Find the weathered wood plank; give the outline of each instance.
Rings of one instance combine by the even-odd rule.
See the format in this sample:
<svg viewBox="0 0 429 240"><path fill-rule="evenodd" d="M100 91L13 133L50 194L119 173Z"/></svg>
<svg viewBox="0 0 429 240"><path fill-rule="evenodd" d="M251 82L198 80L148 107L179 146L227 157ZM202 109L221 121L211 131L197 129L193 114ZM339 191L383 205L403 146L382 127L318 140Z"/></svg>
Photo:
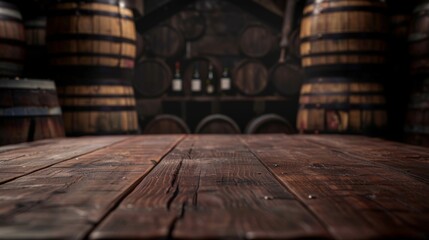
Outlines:
<svg viewBox="0 0 429 240"><path fill-rule="evenodd" d="M429 183L429 149L427 148L407 145L399 143L381 140L382 139L354 136L340 136L336 135L328 136L304 136L301 137L312 142L326 147L333 151L337 151L349 156L349 157L381 164L395 169L409 175Z"/></svg>
<svg viewBox="0 0 429 240"><path fill-rule="evenodd" d="M25 175L75 157L79 156L124 140L129 137L121 136L116 136L112 137L105 137L101 138L93 137L76 138L68 139L46 140L29 144L29 147L17 148L14 150L0 153L0 184L4 183Z"/></svg>
<svg viewBox="0 0 429 240"><path fill-rule="evenodd" d="M126 195L136 186L151 168L184 137L182 136L153 136L151 137L133 137L103 149L57 164L7 183L0 186L0 239L18 238L25 239L33 238L46 239L83 239L97 223ZM94 138L90 143L98 141Z"/></svg>
<svg viewBox="0 0 429 240"><path fill-rule="evenodd" d="M370 239L387 237L408 238L427 238L429 234L429 186L392 168L385 167L366 161L359 160L337 151L332 151L325 147L305 141L302 137L274 135L265 135L258 138L252 137L241 137L249 147L277 178L301 200L326 225L333 236L339 239Z"/></svg>
<svg viewBox="0 0 429 240"><path fill-rule="evenodd" d="M90 236L93 239L116 238L120 239L129 238L149 238L208 239L231 238L235 239L256 238L266 239L271 238L286 238L329 237L328 233L314 217L290 194L240 141L238 137L218 136L190 136L182 142L149 173L130 195L125 198L116 210L112 212Z"/></svg>

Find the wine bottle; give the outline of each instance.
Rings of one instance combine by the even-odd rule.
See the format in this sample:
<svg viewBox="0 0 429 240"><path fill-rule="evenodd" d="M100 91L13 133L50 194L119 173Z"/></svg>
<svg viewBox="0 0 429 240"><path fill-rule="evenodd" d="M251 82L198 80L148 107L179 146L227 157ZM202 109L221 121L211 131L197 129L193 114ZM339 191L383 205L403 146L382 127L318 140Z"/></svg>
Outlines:
<svg viewBox="0 0 429 240"><path fill-rule="evenodd" d="M233 92L231 81L231 77L230 79L228 68L225 67L223 72L222 77L220 81L220 91L222 95L231 95Z"/></svg>
<svg viewBox="0 0 429 240"><path fill-rule="evenodd" d="M179 96L183 95L184 91L183 90L183 80L181 76L180 62L178 60L175 65L175 74L173 79L172 82L170 94L174 96Z"/></svg>
<svg viewBox="0 0 429 240"><path fill-rule="evenodd" d="M206 90L206 95L214 95L216 91L215 86L215 82L213 70L213 66L210 64L209 63L208 76L206 80L206 86L205 84Z"/></svg>
<svg viewBox="0 0 429 240"><path fill-rule="evenodd" d="M200 65L196 64L194 66L192 79L191 82L191 95L196 96L202 95L202 81L200 77L199 66Z"/></svg>

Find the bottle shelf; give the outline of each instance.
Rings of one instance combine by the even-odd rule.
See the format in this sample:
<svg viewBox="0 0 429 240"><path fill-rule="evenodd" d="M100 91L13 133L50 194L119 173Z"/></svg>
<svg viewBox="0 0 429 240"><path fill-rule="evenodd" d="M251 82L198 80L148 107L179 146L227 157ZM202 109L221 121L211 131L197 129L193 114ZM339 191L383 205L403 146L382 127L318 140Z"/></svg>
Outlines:
<svg viewBox="0 0 429 240"><path fill-rule="evenodd" d="M290 98L282 96L163 96L160 100L167 102L245 102L266 101L286 101L290 100Z"/></svg>

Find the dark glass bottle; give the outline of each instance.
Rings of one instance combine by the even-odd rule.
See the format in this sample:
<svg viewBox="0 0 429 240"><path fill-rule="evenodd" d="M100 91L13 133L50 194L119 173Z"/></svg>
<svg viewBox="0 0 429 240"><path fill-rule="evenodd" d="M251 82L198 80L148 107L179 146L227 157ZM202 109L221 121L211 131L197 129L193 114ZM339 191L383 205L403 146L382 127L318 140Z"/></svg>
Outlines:
<svg viewBox="0 0 429 240"><path fill-rule="evenodd" d="M213 71L213 67L210 63L209 65L208 74L206 81L205 88L205 94L210 96L211 95L215 95L216 91L216 87L214 75Z"/></svg>
<svg viewBox="0 0 429 240"><path fill-rule="evenodd" d="M175 67L175 74L171 84L170 95L175 96L183 96L184 94L183 83L183 79L181 76L180 62L176 62Z"/></svg>
<svg viewBox="0 0 429 240"><path fill-rule="evenodd" d="M223 71L222 78L221 76L219 87L221 95L231 95L233 94L233 90L231 78L229 74L229 72L228 68L225 67Z"/></svg>
<svg viewBox="0 0 429 240"><path fill-rule="evenodd" d="M203 91L202 86L202 81L200 76L199 65L197 64L194 65L192 80L191 81L191 95L194 96L198 96L202 95Z"/></svg>

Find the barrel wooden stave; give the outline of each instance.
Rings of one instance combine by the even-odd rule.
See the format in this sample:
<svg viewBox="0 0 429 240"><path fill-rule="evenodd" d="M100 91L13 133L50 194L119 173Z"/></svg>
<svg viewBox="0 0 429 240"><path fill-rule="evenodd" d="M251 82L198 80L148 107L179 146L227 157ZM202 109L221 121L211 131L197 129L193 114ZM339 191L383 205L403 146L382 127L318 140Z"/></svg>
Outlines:
<svg viewBox="0 0 429 240"><path fill-rule="evenodd" d="M268 84L268 71L266 67L260 61L252 59L247 59L238 63L234 68L232 78L235 86L242 94L251 96L258 95L265 91Z"/></svg>
<svg viewBox="0 0 429 240"><path fill-rule="evenodd" d="M73 136L78 135L93 135L116 134L130 134L138 132L138 122L136 110L136 104L132 86L118 85L69 85L58 88L61 106L63 107L63 114L65 127L67 135Z"/></svg>
<svg viewBox="0 0 429 240"><path fill-rule="evenodd" d="M218 114L214 114L206 117L202 120L200 122L197 126L195 132L195 133L202 134L239 134L241 133L240 129L235 121L229 117L224 115Z"/></svg>
<svg viewBox="0 0 429 240"><path fill-rule="evenodd" d="M300 100L300 107L297 120L297 127L300 132L309 133L355 133L382 134L385 130L387 119L387 114L385 108L386 101L383 92L384 90L382 85L378 83L358 79L336 78L320 78L310 80L302 86Z"/></svg>
<svg viewBox="0 0 429 240"><path fill-rule="evenodd" d="M50 81L30 80L12 80L0 79L0 145L13 144L29 141L51 138L64 137L64 128L61 113L54 83Z"/></svg>
<svg viewBox="0 0 429 240"><path fill-rule="evenodd" d="M269 54L274 48L276 39L272 30L262 25L256 24L251 24L244 29L240 35L239 40L240 49L246 56L254 58L258 58L263 57Z"/></svg>
<svg viewBox="0 0 429 240"><path fill-rule="evenodd" d="M154 118L153 120L148 123L144 131L144 134L189 134L190 132L189 128L185 122L180 118L176 116L172 115L162 114L164 115L159 115Z"/></svg>
<svg viewBox="0 0 429 240"><path fill-rule="evenodd" d="M184 38L181 32L166 24L162 24L151 29L145 34L146 50L150 53L158 57L167 58L171 58L177 56L184 50L185 44Z"/></svg>
<svg viewBox="0 0 429 240"><path fill-rule="evenodd" d="M25 63L24 70L25 76L35 78L45 78L50 77L48 67L48 53L46 41L46 34L47 16L39 16L25 21L25 25L27 56Z"/></svg>
<svg viewBox="0 0 429 240"><path fill-rule="evenodd" d="M388 24L385 12L387 7L383 1L362 0L350 1L341 1L327 0L329 1L313 2L304 8L304 16L301 23L301 29L300 33L301 43L300 51L302 59L302 65L308 72L312 71L317 72L327 72L344 71L362 69L368 69L380 71L380 67L386 62L385 53L387 49L386 36L388 29Z"/></svg>
<svg viewBox="0 0 429 240"><path fill-rule="evenodd" d="M24 26L22 22L22 18L21 14L18 9L14 4L9 1L0 1L0 50L0 76L10 77L14 77L21 76L22 74L25 57L25 37Z"/></svg>
<svg viewBox="0 0 429 240"><path fill-rule="evenodd" d="M299 65L290 63L278 63L271 69L269 74L270 80L273 84L277 92L285 96L291 96L299 94L303 78L303 73L301 68Z"/></svg>
<svg viewBox="0 0 429 240"><path fill-rule="evenodd" d="M135 70L135 74L133 84L138 94L142 95L143 97L147 97L151 98L153 97L157 97L165 93L169 88L171 84L172 78L172 73L170 68L163 60L159 59L141 59L137 65Z"/></svg>
<svg viewBox="0 0 429 240"><path fill-rule="evenodd" d="M281 133L289 134L296 133L294 129L288 121L284 118L276 114L266 114L251 120L246 127L245 132L247 134L260 134Z"/></svg>
<svg viewBox="0 0 429 240"><path fill-rule="evenodd" d="M76 67L85 67L90 69L103 67L128 71L132 71L136 54L136 33L132 11L117 4L112 4L97 2L83 2L78 1L74 2L57 2L53 5L48 18L47 36L50 58L50 64L58 70L60 75L64 75L65 71L76 74ZM107 72L103 77L110 77Z"/></svg>

